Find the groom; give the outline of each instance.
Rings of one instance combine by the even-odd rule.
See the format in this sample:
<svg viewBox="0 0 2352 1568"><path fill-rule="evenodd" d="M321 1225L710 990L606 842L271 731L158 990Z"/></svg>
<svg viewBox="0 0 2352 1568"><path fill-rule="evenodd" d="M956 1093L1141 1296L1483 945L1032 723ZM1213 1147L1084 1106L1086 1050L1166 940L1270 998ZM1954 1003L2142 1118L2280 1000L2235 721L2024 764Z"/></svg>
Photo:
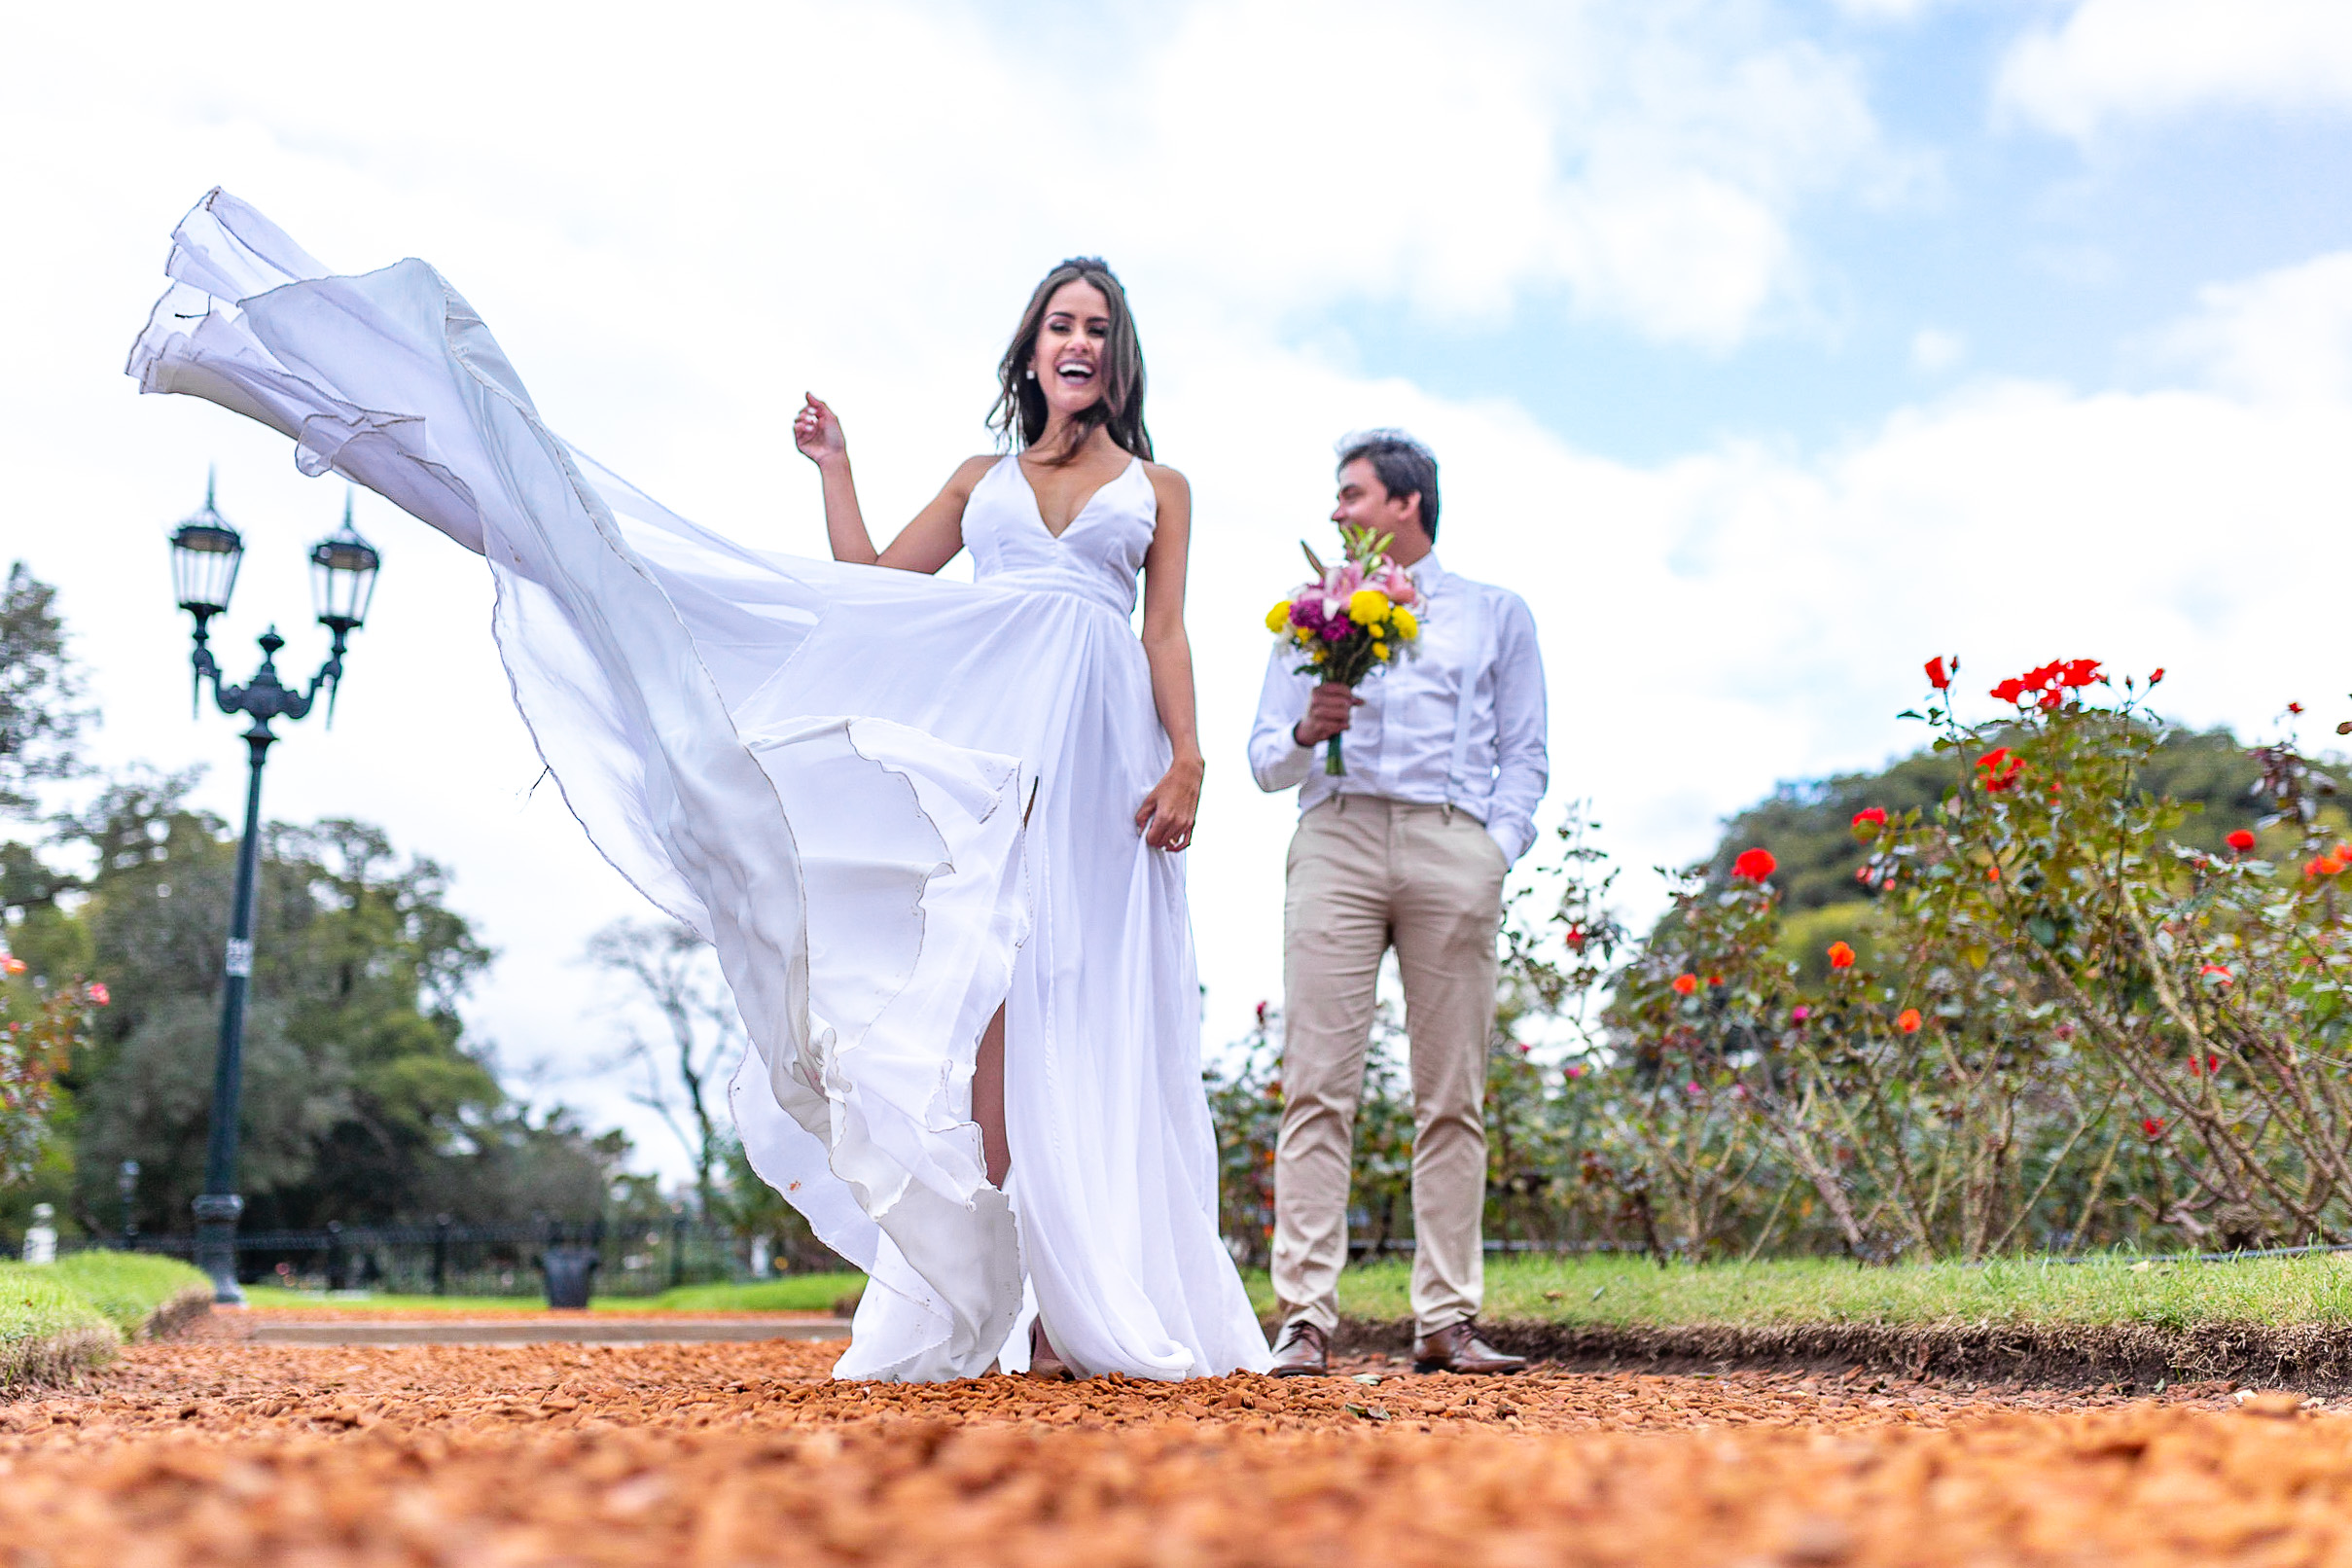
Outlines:
<svg viewBox="0 0 2352 1568"><path fill-rule="evenodd" d="M1416 1246L1411 1282L1417 1371L1515 1372L1525 1362L1489 1346L1476 1332L1483 1286L1481 1225L1487 1167L1482 1111L1487 1051L1495 1015L1496 941L1505 873L1529 846L1548 773L1544 680L1532 616L1517 594L1445 572L1433 552L1440 514L1437 464L1427 447L1401 432L1377 429L1340 443L1335 522L1393 537L1389 554L1407 569L1421 598L1419 652L1355 690L1294 673L1295 653L1278 647L1270 662L1249 749L1254 775L1266 792L1300 788L1301 815L1287 859L1283 1114L1276 1155L1272 1281L1285 1321L1275 1347L1275 1375L1326 1373L1346 1238L1353 1129L1383 955L1393 946L1404 984L1415 1120L1411 1187ZM1340 734L1346 773L1327 776L1319 749Z"/></svg>

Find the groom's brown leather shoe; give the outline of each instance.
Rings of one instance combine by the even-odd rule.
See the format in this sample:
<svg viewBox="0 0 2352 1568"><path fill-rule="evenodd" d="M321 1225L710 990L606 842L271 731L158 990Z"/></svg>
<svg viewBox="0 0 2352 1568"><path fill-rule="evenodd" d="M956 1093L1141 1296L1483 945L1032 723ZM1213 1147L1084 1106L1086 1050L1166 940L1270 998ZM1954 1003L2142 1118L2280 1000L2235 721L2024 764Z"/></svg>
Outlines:
<svg viewBox="0 0 2352 1568"><path fill-rule="evenodd" d="M1449 1372L1467 1374L1504 1374L1516 1372L1526 1368L1526 1358L1503 1353L1483 1340L1477 1333L1475 1320L1467 1320L1427 1336L1417 1336L1414 1344L1414 1369L1416 1372Z"/></svg>
<svg viewBox="0 0 2352 1568"><path fill-rule="evenodd" d="M1329 1372L1328 1356L1329 1336L1325 1331L1303 1319L1296 1319L1285 1326L1274 1349L1270 1374L1276 1376L1324 1375Z"/></svg>

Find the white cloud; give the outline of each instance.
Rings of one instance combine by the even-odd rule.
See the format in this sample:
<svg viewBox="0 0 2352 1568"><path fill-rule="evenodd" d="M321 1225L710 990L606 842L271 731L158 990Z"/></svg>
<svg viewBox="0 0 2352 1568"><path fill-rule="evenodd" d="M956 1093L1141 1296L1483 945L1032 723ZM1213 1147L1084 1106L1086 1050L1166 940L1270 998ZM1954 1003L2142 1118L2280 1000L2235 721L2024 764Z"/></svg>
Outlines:
<svg viewBox="0 0 2352 1568"><path fill-rule="evenodd" d="M2048 387L1978 385L1821 457L1736 446L1639 468L1575 451L1507 403L1448 401L1286 347L1290 324L1335 299L1441 314L1495 312L1532 290L1678 340L1733 341L1802 289L1789 214L1885 166L1851 65L1798 41L1743 30L1736 10L1627 5L1427 22L1380 6L1325 13L1207 4L1153 19L1150 37L982 26L976 13L873 5L664 13L576 7L561 29L493 6L363 33L364 18L187 37L168 57L98 47L57 7L17 19L25 53L51 65L0 101L0 143L18 148L0 287L18 304L0 397L0 465L11 478L11 550L58 584L108 715L103 761L211 762L206 802L234 815L237 749L224 721L187 718L184 629L168 612L161 531L194 505L208 461L252 548L226 651L279 614L307 657L300 550L335 520L340 492L298 478L282 440L204 405L135 397L119 365L154 293L169 223L212 182L228 183L340 267L428 256L484 311L554 426L687 515L766 547L822 550L815 486L785 433L800 389L814 385L844 410L876 526L912 514L958 457L978 449L1001 336L1040 269L1064 253L1108 252L1130 282L1152 352L1154 432L1199 497L1193 620L1212 773L1192 877L1215 1040L1277 989L1283 802L1257 796L1238 763L1264 649L1257 613L1327 513L1331 438L1348 427L1408 423L1444 457L1451 563L1531 591L1553 674L1557 797L1594 796L1616 850L1636 870L1706 848L1716 819L1780 778L1873 762L1909 738L1893 721L1926 654L1958 648L1983 670L2079 652L2170 666L2190 712L2245 721L2347 684L2325 627L2275 613L2273 571L2215 572L2216 544L2263 537L2288 556L2333 540L2352 434L2340 400L2279 410L2199 392L2085 398ZM360 521L387 553L375 617L356 647L337 731L297 726L269 764L272 813L371 818L455 870L455 899L505 955L467 1016L514 1060L583 1064L610 1047L573 960L590 930L639 906L565 819L504 695L480 563L364 496ZM665 1136L605 1085L567 1090L671 1160Z"/></svg>
<svg viewBox="0 0 2352 1568"><path fill-rule="evenodd" d="M2284 111L2352 108L2352 9L2338 0L2083 0L2059 24L2033 28L2013 47L2000 68L1995 90L1996 106L2041 127L2081 139L2113 123L2223 105Z"/></svg>
<svg viewBox="0 0 2352 1568"><path fill-rule="evenodd" d="M1906 22L1916 19L1942 0L1834 0L1836 10L1860 20L1877 22Z"/></svg>
<svg viewBox="0 0 2352 1568"><path fill-rule="evenodd" d="M2157 335L2154 345L2161 356L2197 367L2212 385L2238 397L2270 402L2343 402L2352 399L2352 251L2340 251L2237 282L2212 285L2200 291L2198 312Z"/></svg>
<svg viewBox="0 0 2352 1568"><path fill-rule="evenodd" d="M1910 347L1910 358L1914 368L1927 374L1938 374L1954 368L1967 357L1966 339L1956 332L1931 327L1923 327L1914 334Z"/></svg>

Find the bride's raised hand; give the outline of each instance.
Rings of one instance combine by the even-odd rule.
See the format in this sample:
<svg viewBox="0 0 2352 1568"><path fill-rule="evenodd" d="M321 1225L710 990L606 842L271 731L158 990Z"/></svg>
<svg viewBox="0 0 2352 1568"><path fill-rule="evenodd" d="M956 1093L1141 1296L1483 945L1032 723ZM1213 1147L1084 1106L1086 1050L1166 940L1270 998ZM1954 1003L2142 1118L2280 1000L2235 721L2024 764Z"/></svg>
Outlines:
<svg viewBox="0 0 2352 1568"><path fill-rule="evenodd" d="M1198 760L1177 760L1145 799L1134 818L1149 847L1172 851L1183 851L1191 846L1204 770Z"/></svg>
<svg viewBox="0 0 2352 1568"><path fill-rule="evenodd" d="M821 465L832 459L846 457L845 437L838 419L830 407L811 393L804 393L804 404L794 419L793 431L796 447L810 460Z"/></svg>

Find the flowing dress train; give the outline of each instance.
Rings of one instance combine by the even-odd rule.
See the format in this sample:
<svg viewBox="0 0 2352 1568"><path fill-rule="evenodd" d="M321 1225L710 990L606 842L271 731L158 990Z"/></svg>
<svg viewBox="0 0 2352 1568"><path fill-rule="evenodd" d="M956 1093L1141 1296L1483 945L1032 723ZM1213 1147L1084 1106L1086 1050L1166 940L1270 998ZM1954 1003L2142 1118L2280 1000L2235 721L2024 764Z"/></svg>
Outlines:
<svg viewBox="0 0 2352 1568"><path fill-rule="evenodd" d="M196 394L285 433L304 473L340 472L485 557L497 586L493 628L517 706L573 811L599 851L653 903L713 942L752 1043L729 1093L752 1164L872 1278L837 1375L935 1380L1022 1362L1026 1299L1075 1369L1164 1379L1265 1367L1267 1348L1217 1228L1216 1149L1200 1078L1198 999L1181 858L1144 847L1131 816L1170 757L1130 617L1157 504L1140 462L1101 488L1058 538L1048 531L1016 460L1002 459L979 484L964 519L977 584L753 551L671 514L549 431L483 323L434 269L413 259L361 276L334 276L254 209L216 190L175 231L167 289L129 358L143 391ZM970 1104L978 1039L1001 1002L1007 1014L1006 1100L1013 1173L1002 1193L987 1183Z"/></svg>

